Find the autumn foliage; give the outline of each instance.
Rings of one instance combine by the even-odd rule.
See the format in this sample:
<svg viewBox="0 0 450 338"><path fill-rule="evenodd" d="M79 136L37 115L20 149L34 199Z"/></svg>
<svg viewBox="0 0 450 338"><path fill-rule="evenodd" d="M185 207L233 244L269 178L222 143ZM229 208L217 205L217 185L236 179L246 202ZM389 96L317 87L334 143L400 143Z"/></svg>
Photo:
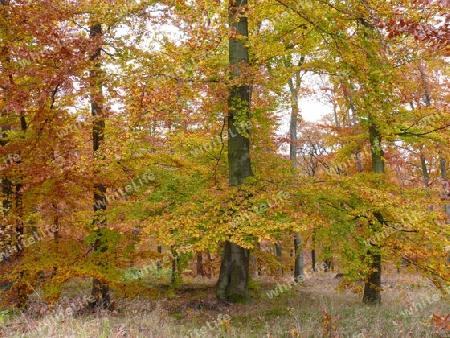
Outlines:
<svg viewBox="0 0 450 338"><path fill-rule="evenodd" d="M229 3L222 1L60 1L4 0L0 2L0 183L0 278L13 283L6 302L24 307L35 285L41 285L49 302L58 299L64 283L75 277L92 277L109 285L118 295L131 293L123 279L123 270L171 255L171 262L164 262L165 268L174 268L173 283L190 267L198 252L219 257L225 240L250 250L271 275L290 270L293 258L288 254L294 233L302 233L304 250L317 249L322 260L333 260L346 274L342 287L373 273L370 252L378 251L384 264L397 264L406 259L440 287L450 282L448 255L449 240L446 168L449 160L450 87L449 83L450 19L445 3L401 1L395 5L386 1L312 1L270 0L252 1L235 16L247 16L249 25L248 39L229 31ZM227 162L228 100L231 87L251 87L250 117L237 114L238 132L249 138L253 175L240 187L230 187ZM293 108L288 83L298 75L300 100L319 96L334 111L317 123L298 122L297 139L298 166L294 169L287 153L286 112ZM250 53L249 65L228 65L228 39L243 40ZM382 175L372 172L373 151L369 130L375 123L381 139L385 171ZM93 127L104 121L103 139L98 150L92 150ZM275 243L289 249L281 259L263 249ZM91 100L97 94L102 110L98 117L91 114ZM102 26L102 36L88 34L93 22ZM324 311L324 331L328 331L335 320ZM99 184L107 189L103 199L93 199ZM94 203L106 205L104 209L94 212ZM91 58L101 45L101 58ZM218 261L211 269L217 272Z"/></svg>

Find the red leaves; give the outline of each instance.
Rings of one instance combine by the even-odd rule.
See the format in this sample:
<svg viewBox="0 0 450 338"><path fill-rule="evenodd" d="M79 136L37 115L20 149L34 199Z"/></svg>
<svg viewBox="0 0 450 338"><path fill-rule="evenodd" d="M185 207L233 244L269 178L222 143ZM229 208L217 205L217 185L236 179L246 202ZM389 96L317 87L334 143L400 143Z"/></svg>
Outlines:
<svg viewBox="0 0 450 338"><path fill-rule="evenodd" d="M442 0L437 3L433 1L415 1L419 8L411 8L412 12L408 14L404 11L394 10L390 18L384 19L377 17L373 18L373 24L381 30L387 33L387 38L391 39L405 34L411 36L417 41L426 43L428 48L435 50L443 48L450 45L450 24L448 20L448 13L444 12L442 6L450 5L450 0ZM420 8L424 11L435 9L434 14L430 14L429 18L424 21L424 16L416 17L417 12ZM443 19L440 23L438 18ZM429 5L427 9L424 5Z"/></svg>
<svg viewBox="0 0 450 338"><path fill-rule="evenodd" d="M444 6L450 6L450 0L439 0L436 2ZM423 0L417 1L417 0L413 2L415 3L420 3L429 5L427 4L431 4L435 1L431 0Z"/></svg>
<svg viewBox="0 0 450 338"><path fill-rule="evenodd" d="M450 26L447 24L439 27L431 24L425 24L410 20L409 21L401 17L399 18L392 18L387 22L380 21L376 23L377 27L386 31L388 39L392 39L403 34L411 35L417 41L421 41L425 42L436 49L445 47L450 45Z"/></svg>

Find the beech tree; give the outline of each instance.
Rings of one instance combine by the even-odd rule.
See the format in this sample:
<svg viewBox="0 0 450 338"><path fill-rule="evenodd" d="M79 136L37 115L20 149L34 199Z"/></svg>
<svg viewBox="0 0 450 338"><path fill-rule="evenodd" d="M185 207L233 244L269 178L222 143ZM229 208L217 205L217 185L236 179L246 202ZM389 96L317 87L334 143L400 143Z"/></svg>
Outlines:
<svg viewBox="0 0 450 338"><path fill-rule="evenodd" d="M93 62L93 67L90 71L90 88L91 92L90 97L91 113L94 119L93 124L93 140L94 162L96 158L100 159L105 155L101 155L101 147L104 139L105 119L105 115L103 110L102 75L101 63L102 43L102 24L95 22L91 24L89 34L93 41L93 52L89 59ZM106 210L106 205L97 202L104 200L106 196L106 188L102 183L98 182L101 172L101 168L94 168L94 215L93 224L94 228L98 234L92 245L95 251L107 251L107 241L102 233L106 225L103 212ZM110 303L109 287L104 281L94 278L93 285L92 294L95 300L93 306L101 306L107 308ZM107 262L102 263L107 265Z"/></svg>
<svg viewBox="0 0 450 338"><path fill-rule="evenodd" d="M249 60L249 54L245 39L248 38L248 21L245 13L248 5L247 0L230 0L230 10L229 23L230 27L229 50L229 61L232 80L237 82L231 89L228 100L228 147L229 181L230 187L238 187L246 183L245 180L252 175L250 156L250 130L238 130L238 126L250 119L250 107L251 89L244 76ZM221 300L228 300L234 302L245 302L249 301L248 287L250 250L228 240L225 244L219 279L217 283L217 298Z"/></svg>
<svg viewBox="0 0 450 338"><path fill-rule="evenodd" d="M312 236L324 246L320 256L333 259L346 275L341 286L350 285L369 303L379 303L381 265L405 258L438 285L448 283L449 274L445 259L449 233L443 223L447 218L436 181L439 158L448 158L448 61L448 42L434 27L443 7L419 2L400 2L396 12L390 2L345 1L301 1L285 0L213 2L96 1L76 2L1 1L0 72L2 219L7 245L24 247L12 265L2 264L2 276L15 283L10 301L23 304L42 275L42 288L48 301L56 301L65 283L75 277L94 278L94 304L108 306L110 293L153 292L143 285L123 283L124 271L158 260L162 270L177 261L176 283L194 253L223 254L216 290L217 298L234 302L249 302L249 252L253 250L269 273L275 274L294 262L294 257L277 257L263 252L266 243L292 247L292 234L300 233L306 244ZM313 95L307 85L299 86L300 71L321 75L336 112L312 128L311 138L321 138L307 175L298 175L307 147L297 133L308 126L296 124L300 114L298 98ZM28 238L54 224L57 230L28 245ZM427 90L416 68L420 63L427 78ZM421 9L433 11L429 18L419 18ZM279 128L290 129L289 137L279 136ZM423 190L422 173L427 173L428 188ZM354 281L365 278L365 289ZM283 119L289 109L291 124ZM281 149L290 142L290 153ZM301 265L293 273L301 276ZM170 262L163 259L170 251Z"/></svg>

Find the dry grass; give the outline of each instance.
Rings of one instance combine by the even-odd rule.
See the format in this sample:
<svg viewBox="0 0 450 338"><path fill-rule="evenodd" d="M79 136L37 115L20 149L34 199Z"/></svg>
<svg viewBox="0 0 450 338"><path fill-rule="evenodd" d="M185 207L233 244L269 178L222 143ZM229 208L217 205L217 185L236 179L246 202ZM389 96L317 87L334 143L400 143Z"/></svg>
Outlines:
<svg viewBox="0 0 450 338"><path fill-rule="evenodd" d="M338 283L332 273L318 274L307 280L304 286L295 286L270 300L265 293L275 287L274 282L268 283L267 279L253 282L254 302L250 305L234 305L217 302L214 297L213 281L209 282L198 280L193 284L157 300L142 298L116 300L117 311L93 313L82 311L73 316L64 316L56 323L50 323L51 312L39 317L39 304L35 310L23 315L0 314L0 323L4 323L0 331L1 337L181 337L185 336L194 337L441 337L449 336L445 331L436 332L430 318L433 313L442 315L450 312L449 295L436 301L426 302L427 297L440 293L428 283L417 276L392 273L385 275L382 306L366 306L361 303L361 297L347 290L341 293L334 290ZM401 314L411 304L425 303L421 309L407 316ZM59 308L65 309L69 301L64 304L60 303Z"/></svg>

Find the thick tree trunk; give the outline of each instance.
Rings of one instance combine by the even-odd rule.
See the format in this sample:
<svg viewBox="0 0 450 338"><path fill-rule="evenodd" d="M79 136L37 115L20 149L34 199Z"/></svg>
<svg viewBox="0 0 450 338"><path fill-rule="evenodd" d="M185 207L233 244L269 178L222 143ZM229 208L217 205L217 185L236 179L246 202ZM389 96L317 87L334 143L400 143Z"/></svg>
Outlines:
<svg viewBox="0 0 450 338"><path fill-rule="evenodd" d="M97 46L90 60L94 62L94 67L90 70L91 108L91 114L94 118L93 135L93 146L94 158L99 150L103 142L105 123L102 110L103 98L102 90L101 49L102 45L101 38L103 34L101 23L95 23L90 28L90 37ZM105 226L105 221L103 213L106 209L106 187L98 183L98 179L94 177L94 217L93 221L98 227L97 241L94 244L94 251L106 252L107 247L104 236L102 236L102 231ZM107 283L94 277L93 286L91 293L94 299L90 305L96 307L108 308L110 305L110 291ZM98 201L105 201L105 203L98 203ZM102 265L108 263L103 261ZM94 175L97 176L96 169Z"/></svg>
<svg viewBox="0 0 450 338"><path fill-rule="evenodd" d="M248 292L249 268L249 260L250 254L249 250L241 247L234 243L228 241L225 243L224 254L221 264L219 279L216 286L217 288L217 298L220 300L226 300L235 303L247 303L250 299Z"/></svg>
<svg viewBox="0 0 450 338"><path fill-rule="evenodd" d="M367 304L377 304L381 303L381 255L377 252L370 252L369 250L368 255L372 258L371 267L372 271L369 276L365 283L364 289L363 302Z"/></svg>
<svg viewBox="0 0 450 338"><path fill-rule="evenodd" d="M248 121L250 117L250 88L247 84L231 87L228 103L228 151L229 173L229 183L231 187L239 186L244 183L246 178L252 175L249 149L250 149L249 135L242 131L242 124L239 129L235 125L240 121ZM250 301L248 290L250 251L227 240L224 249L219 278L216 285L216 294L218 299L232 302L243 303ZM238 78L242 76L242 67L249 64L249 53L242 38L248 37L248 21L244 15L247 5L247 0L230 0L230 15L229 19L231 32L229 42L229 62L233 78Z"/></svg>
<svg viewBox="0 0 450 338"><path fill-rule="evenodd" d="M380 249L377 245L372 245L372 249L367 252L367 254L371 263L369 275L365 283L363 299L363 302L367 304L377 304L381 303L381 258ZM376 125L372 122L369 128L369 135L372 154L372 172L379 174L384 174L384 154L382 147L381 136ZM383 218L381 214L375 213L376 218L379 223L384 224Z"/></svg>

